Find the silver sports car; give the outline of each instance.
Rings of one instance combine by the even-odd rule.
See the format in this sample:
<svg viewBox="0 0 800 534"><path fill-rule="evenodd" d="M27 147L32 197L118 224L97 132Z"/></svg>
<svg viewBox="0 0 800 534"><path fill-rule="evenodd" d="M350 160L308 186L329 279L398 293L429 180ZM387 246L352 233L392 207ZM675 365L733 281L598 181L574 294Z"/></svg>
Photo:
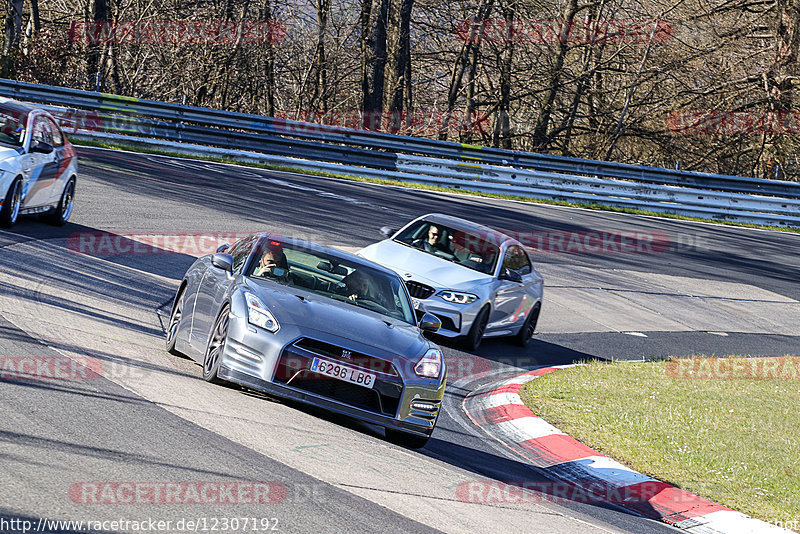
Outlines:
<svg viewBox="0 0 800 534"><path fill-rule="evenodd" d="M77 175L77 156L73 146L62 132L54 118L47 112L24 103L0 97L0 226L8 228L14 225L20 215L39 214L53 225L65 225L72 213Z"/></svg>
<svg viewBox="0 0 800 534"><path fill-rule="evenodd" d="M461 337L469 350L476 350L484 337L509 336L524 347L534 333L541 308L543 285L541 276L535 268L523 246L508 235L466 220L439 214L429 214L414 220L399 231L386 227L380 230L389 238L359 250L358 255L390 268L403 277L411 295L418 315L427 312L439 318L442 324L439 334L450 338Z"/></svg>
<svg viewBox="0 0 800 534"><path fill-rule="evenodd" d="M167 333L167 348L170 352L186 354L203 366L203 379L216 383L228 382L308 404L385 427L388 439L416 449L424 445L434 429L445 389L446 369L442 351L422 334L437 331L441 324L432 314L417 318L404 283L394 272L351 254L297 240L269 234L256 234L240 240L231 247L222 246L218 253L200 258L189 268L175 296Z"/></svg>

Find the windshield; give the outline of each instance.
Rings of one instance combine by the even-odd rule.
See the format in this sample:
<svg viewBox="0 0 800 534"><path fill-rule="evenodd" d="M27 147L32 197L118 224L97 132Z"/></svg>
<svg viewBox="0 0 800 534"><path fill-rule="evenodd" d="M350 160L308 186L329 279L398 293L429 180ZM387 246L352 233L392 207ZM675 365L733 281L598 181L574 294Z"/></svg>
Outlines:
<svg viewBox="0 0 800 534"><path fill-rule="evenodd" d="M328 298L347 303L414 325L415 317L402 282L398 277L356 262L350 262L300 246L269 239L261 242L247 275L256 278L266 279L284 285L297 287Z"/></svg>
<svg viewBox="0 0 800 534"><path fill-rule="evenodd" d="M425 221L420 221L411 225L402 231L393 240L402 243L446 260L485 274L493 274L499 253L499 247L480 234L452 229L442 224Z"/></svg>
<svg viewBox="0 0 800 534"><path fill-rule="evenodd" d="M17 147L23 146L26 134L25 127L27 120L27 113L23 112L19 112L9 109L0 109L0 143Z"/></svg>

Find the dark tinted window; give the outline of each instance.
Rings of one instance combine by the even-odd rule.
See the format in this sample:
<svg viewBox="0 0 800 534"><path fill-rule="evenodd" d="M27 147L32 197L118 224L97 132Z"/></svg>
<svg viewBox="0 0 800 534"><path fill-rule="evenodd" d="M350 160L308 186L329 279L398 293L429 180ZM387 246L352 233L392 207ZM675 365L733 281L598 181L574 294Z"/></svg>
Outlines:
<svg viewBox="0 0 800 534"><path fill-rule="evenodd" d="M234 260L233 265L234 271L238 270L246 260L252 248L258 237L259 236L250 236L245 238L244 238L236 243L226 252L232 255Z"/></svg>
<svg viewBox="0 0 800 534"><path fill-rule="evenodd" d="M53 145L53 125L46 117L42 116L35 117L32 135L32 142L41 142Z"/></svg>
<svg viewBox="0 0 800 534"><path fill-rule="evenodd" d="M360 262L334 256L297 245L271 240L261 242L246 275L305 290L331 299L350 304L414 325L415 316L402 280L394 274L387 273ZM274 264L260 261L266 255Z"/></svg>
<svg viewBox="0 0 800 534"><path fill-rule="evenodd" d="M400 242L446 260L485 274L493 274L499 253L498 247L493 241L493 234L476 232L470 232L453 229L439 223L433 223L423 220L411 225L403 230L394 237L394 241Z"/></svg>
<svg viewBox="0 0 800 534"><path fill-rule="evenodd" d="M22 113L13 109L0 109L0 143L15 146L22 146L26 135L27 113Z"/></svg>
<svg viewBox="0 0 800 534"><path fill-rule="evenodd" d="M503 268L511 269L516 271L523 275L530 273L532 269L529 257L522 247L514 245L507 249L503 264Z"/></svg>
<svg viewBox="0 0 800 534"><path fill-rule="evenodd" d="M62 147L64 144L64 140L63 135L60 129L52 120L48 119L48 124L49 122L52 132L52 146L57 147Z"/></svg>

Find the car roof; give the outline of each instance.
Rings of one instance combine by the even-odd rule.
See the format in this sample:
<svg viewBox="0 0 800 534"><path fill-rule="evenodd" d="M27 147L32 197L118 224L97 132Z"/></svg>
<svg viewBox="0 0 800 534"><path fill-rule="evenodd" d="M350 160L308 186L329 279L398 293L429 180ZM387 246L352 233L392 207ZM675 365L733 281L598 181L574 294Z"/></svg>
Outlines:
<svg viewBox="0 0 800 534"><path fill-rule="evenodd" d="M509 242L518 243L515 239L508 235L487 226L464 219L448 215L437 213L431 213L419 218L418 220L423 220L444 225L453 229L463 231L476 233L483 236L486 240L498 246Z"/></svg>
<svg viewBox="0 0 800 534"><path fill-rule="evenodd" d="M22 102L4 97L0 97L0 109L5 109L15 111L19 113L29 113L32 111L40 111L40 109L27 103Z"/></svg>
<svg viewBox="0 0 800 534"><path fill-rule="evenodd" d="M360 256L332 247L322 245L306 240L267 232L258 234L260 238L268 238L286 244L300 246L309 250L332 256L347 262L361 264L369 267L386 274L395 277L399 276L394 271Z"/></svg>

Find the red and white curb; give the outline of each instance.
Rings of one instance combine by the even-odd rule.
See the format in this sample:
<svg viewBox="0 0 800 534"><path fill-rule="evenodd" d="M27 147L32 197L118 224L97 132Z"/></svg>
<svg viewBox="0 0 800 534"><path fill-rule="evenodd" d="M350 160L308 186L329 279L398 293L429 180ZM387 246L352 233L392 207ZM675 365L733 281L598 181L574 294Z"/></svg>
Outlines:
<svg viewBox="0 0 800 534"><path fill-rule="evenodd" d="M606 496L613 494L626 496L612 503L640 515L662 521L692 533L773 533L790 531L743 514L637 472L586 446L534 414L521 400L519 392L525 383L556 370L571 366L567 365L542 368L491 384L469 395L463 402L463 407L469 418L491 436L524 457L551 479L568 482L584 488L593 484L602 486L601 494Z"/></svg>

